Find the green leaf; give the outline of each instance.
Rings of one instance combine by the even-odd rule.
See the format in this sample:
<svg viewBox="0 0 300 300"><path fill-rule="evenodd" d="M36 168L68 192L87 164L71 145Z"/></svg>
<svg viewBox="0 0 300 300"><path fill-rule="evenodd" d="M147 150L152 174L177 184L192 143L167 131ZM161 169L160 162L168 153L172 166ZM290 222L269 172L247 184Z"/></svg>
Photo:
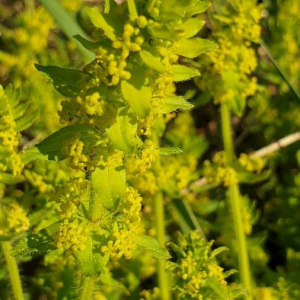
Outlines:
<svg viewBox="0 0 300 300"><path fill-rule="evenodd" d="M238 273L238 271L234 269L230 269L230 270L223 272L223 277L226 278L234 274Z"/></svg>
<svg viewBox="0 0 300 300"><path fill-rule="evenodd" d="M163 21L166 22L175 21L175 22L184 17L186 12L192 8L197 2L199 0L165 0L161 2L160 10L160 14L158 18L158 19Z"/></svg>
<svg viewBox="0 0 300 300"><path fill-rule="evenodd" d="M157 22L148 25L148 30L151 35L155 38L171 40L175 39L175 40L179 38L180 37L179 33L178 33L168 25L167 24L155 23Z"/></svg>
<svg viewBox="0 0 300 300"><path fill-rule="evenodd" d="M229 287L225 285L220 284L220 283L217 279L217 278L210 276L212 277L208 277L205 282L205 286L206 286L215 292L216 295L218 295L220 300L232 300L230 293Z"/></svg>
<svg viewBox="0 0 300 300"><path fill-rule="evenodd" d="M85 250L83 251L78 250L74 253L80 267L80 271L83 273L81 274L87 276L91 276L95 275L94 263L93 258L93 241L91 237L88 237L86 242L85 243Z"/></svg>
<svg viewBox="0 0 300 300"><path fill-rule="evenodd" d="M47 74L53 81L54 86L56 90L64 96L69 97L73 97L78 95L80 91L80 88L77 83L83 78L84 74L81 70L66 69L54 66L44 66L36 64L35 66L38 70Z"/></svg>
<svg viewBox="0 0 300 300"><path fill-rule="evenodd" d="M121 150L127 154L132 154L136 148L137 140L137 123L134 114L127 114L125 115L119 115L116 120L116 121L111 127L106 130L108 137L117 149Z"/></svg>
<svg viewBox="0 0 300 300"><path fill-rule="evenodd" d="M116 167L114 164L110 166L102 169L98 168L93 172L91 177L92 183L92 189L93 197L98 197L96 203L108 210L112 212L116 211L119 205L121 198L126 197L126 185L125 170L123 166ZM93 210L94 208L89 207ZM100 206L101 212L102 210Z"/></svg>
<svg viewBox="0 0 300 300"><path fill-rule="evenodd" d="M109 255L103 256L99 253L93 253L93 241L92 237L88 237L86 242L85 243L86 247L84 251L80 251L78 250L74 253L80 267L80 270L84 276L93 276L98 274L104 271L104 267L105 267L108 261Z"/></svg>
<svg viewBox="0 0 300 300"><path fill-rule="evenodd" d="M96 145L99 138L99 132L93 127L88 125L82 124L77 124L73 125L67 126L50 135L41 142L33 147L28 149L24 150L23 159L28 162L29 158L36 159L61 160L65 159L66 155L61 152L64 142L74 137L75 135L80 134L80 137L84 144L89 146Z"/></svg>
<svg viewBox="0 0 300 300"><path fill-rule="evenodd" d="M161 156L165 156L178 155L183 153L183 150L181 148L175 147L170 147L168 148L160 148L159 151L159 155Z"/></svg>
<svg viewBox="0 0 300 300"><path fill-rule="evenodd" d="M12 113L13 117L15 120L19 118L25 114L30 103L31 102L27 101L25 102L21 102L16 105L13 109Z"/></svg>
<svg viewBox="0 0 300 300"><path fill-rule="evenodd" d="M114 27L109 24L108 20L108 16L100 13L98 8L94 7L87 7L86 10L87 15L88 15L91 21L94 26L103 30L105 35L111 40L114 41L117 39L116 36Z"/></svg>
<svg viewBox="0 0 300 300"><path fill-rule="evenodd" d="M151 107L150 100L151 102L152 93L152 89L149 87L139 84L136 83L134 79L129 80L131 81L127 81L123 80L121 83L121 88L122 94L127 103L129 104L134 111L139 117L144 118L148 115Z"/></svg>
<svg viewBox="0 0 300 300"><path fill-rule="evenodd" d="M183 97L179 96L170 96L164 98L164 106L161 112L165 114L166 113L167 113L178 110L189 110L193 108L193 105L185 100Z"/></svg>
<svg viewBox="0 0 300 300"><path fill-rule="evenodd" d="M138 250L143 251L149 252L152 256L156 258L165 260L169 258L170 258L170 256L167 250L159 244L157 240L149 236L143 235L138 235L137 238L137 244Z"/></svg>
<svg viewBox="0 0 300 300"><path fill-rule="evenodd" d="M29 233L20 239L14 246L11 252L11 254L18 258L31 257L38 256L53 250L55 249L52 238L49 236L45 230L41 230L38 234Z"/></svg>
<svg viewBox="0 0 300 300"><path fill-rule="evenodd" d="M173 65L172 72L173 70L173 79L175 82L188 80L192 78L192 77L199 76L200 74L198 70L194 68L188 67L181 65Z"/></svg>
<svg viewBox="0 0 300 300"><path fill-rule="evenodd" d="M185 17L188 18L189 18L194 15L202 13L207 10L210 6L211 4L209 2L203 1L197 1L197 3L186 12Z"/></svg>
<svg viewBox="0 0 300 300"><path fill-rule="evenodd" d="M33 147L23 150L24 151L20 153L20 157L23 164L26 165L31 162L33 161L40 160L48 160L48 155L46 154L42 154L37 147L33 146L35 147Z"/></svg>
<svg viewBox="0 0 300 300"><path fill-rule="evenodd" d="M140 50L140 55L143 61L148 67L153 69L159 72L165 72L166 70L165 66L163 64L160 60L160 59L154 56L148 52L143 50L141 52Z"/></svg>
<svg viewBox="0 0 300 300"><path fill-rule="evenodd" d="M16 121L16 129L19 133L20 132L30 127L35 120L38 116L39 115L39 111L38 110L34 110L28 114L22 116L18 119Z"/></svg>
<svg viewBox="0 0 300 300"><path fill-rule="evenodd" d="M194 213L189 203L186 199L180 200L177 199L176 201L173 201L172 206L177 216L177 221L182 231L186 234L193 230L197 230L198 234L206 240L208 240L207 239L199 223L197 218Z"/></svg>
<svg viewBox="0 0 300 300"><path fill-rule="evenodd" d="M75 35L74 38L81 43L84 47L92 52L97 52L101 46L107 46L110 44L105 40L97 42L90 41L79 35Z"/></svg>
<svg viewBox="0 0 300 300"><path fill-rule="evenodd" d="M216 44L212 41L206 39L194 38L192 39L183 39L177 42L178 46L178 48L175 53L182 56L190 58L194 58L207 51L213 50L216 46Z"/></svg>
<svg viewBox="0 0 300 300"><path fill-rule="evenodd" d="M24 181L24 178L23 177L19 177L13 176L14 175L8 173L0 172L0 183L9 184L14 184Z"/></svg>
<svg viewBox="0 0 300 300"><path fill-rule="evenodd" d="M228 104L229 110L234 114L240 117L241 116L242 116L244 110L246 105L246 99L244 97L240 97L236 96L229 99L231 100L227 102Z"/></svg>
<svg viewBox="0 0 300 300"><path fill-rule="evenodd" d="M268 171L265 171L260 174L258 174L250 172L239 172L241 171L236 172L236 176L239 182L241 183L254 184L263 181L267 180L271 175L271 171L270 170L266 170Z"/></svg>
<svg viewBox="0 0 300 300"><path fill-rule="evenodd" d="M171 242L167 244L169 245L167 246L170 246L175 253L179 254L183 257L186 257L187 255L185 251L177 245L175 243Z"/></svg>
<svg viewBox="0 0 300 300"><path fill-rule="evenodd" d="M175 28L184 32L184 37L186 38L190 38L194 36L201 30L205 23L206 22L202 20L197 18L190 18L192 19L188 19L184 24L179 27Z"/></svg>
<svg viewBox="0 0 300 300"><path fill-rule="evenodd" d="M221 253L225 251L229 251L229 248L224 246L217 248L212 251L211 254L211 258L213 258L220 254Z"/></svg>

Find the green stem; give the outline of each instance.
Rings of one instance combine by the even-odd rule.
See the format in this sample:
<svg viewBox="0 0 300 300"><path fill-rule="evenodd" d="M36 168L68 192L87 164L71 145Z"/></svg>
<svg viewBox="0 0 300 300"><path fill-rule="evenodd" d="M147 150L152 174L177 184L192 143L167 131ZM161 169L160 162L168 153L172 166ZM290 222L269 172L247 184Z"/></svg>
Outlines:
<svg viewBox="0 0 300 300"><path fill-rule="evenodd" d="M156 229L156 233L157 239L161 246L165 247L165 229L164 206L164 198L162 192L157 192L154 198L155 225ZM157 269L158 275L158 281L160 292L160 300L170 300L168 278L165 270L166 264L164 260L158 260L157 265L158 271ZM159 157L158 157L153 167L155 172L159 173L161 169L161 162ZM156 133L152 132L152 138L158 149L159 147L159 138Z"/></svg>
<svg viewBox="0 0 300 300"><path fill-rule="evenodd" d="M147 4L146 8L149 13L152 12L153 9L157 1L158 0L149 0Z"/></svg>
<svg viewBox="0 0 300 300"><path fill-rule="evenodd" d="M155 219L156 230L157 238L158 242L163 246L165 246L165 226L164 211L163 196L161 192L157 192L154 199ZM161 300L168 300L169 298L168 278L165 269L165 261L163 260L158 260L158 279L160 291Z"/></svg>
<svg viewBox="0 0 300 300"><path fill-rule="evenodd" d="M135 20L138 18L138 14L136 8L134 0L127 0L128 5L129 13L130 20L134 21Z"/></svg>
<svg viewBox="0 0 300 300"><path fill-rule="evenodd" d="M241 197L238 184L234 184L229 187L229 201L232 213L233 218L234 228L237 244L239 266L239 270L242 284L243 284L244 288L251 292L252 287L248 253L247 246L242 217L241 210L241 206L240 199ZM230 114L228 107L226 103L221 103L221 115L222 131L225 154L227 160L229 165L232 165L234 158L234 151L232 137L231 133ZM252 298L251 296L247 296L246 299L251 300Z"/></svg>
<svg viewBox="0 0 300 300"><path fill-rule="evenodd" d="M11 245L9 241L6 241L1 243L8 270L13 291L14 298L17 300L24 300L21 282L18 268L17 263L15 259L10 253L11 249Z"/></svg>
<svg viewBox="0 0 300 300"><path fill-rule="evenodd" d="M49 12L54 18L57 24L69 39L73 41L80 52L89 60L95 59L94 58L94 54L89 51L82 46L81 43L74 39L73 37L78 34L88 39L88 37L82 29L75 20L74 21L71 17L65 10L57 0L39 0L41 3Z"/></svg>
<svg viewBox="0 0 300 300"><path fill-rule="evenodd" d="M287 77L281 69L274 58L265 42L262 39L260 42L261 47L262 47L269 58L281 76L288 86L290 90L296 99L300 101L300 96L297 92L296 90L290 82Z"/></svg>
<svg viewBox="0 0 300 300"><path fill-rule="evenodd" d="M232 164L234 157L234 151L232 137L231 133L230 114L229 110L226 104L224 102L221 106L221 121L222 129L223 141L225 153L228 163L228 164Z"/></svg>
<svg viewBox="0 0 300 300"><path fill-rule="evenodd" d="M81 286L80 300L91 300L92 298L93 291L94 285L94 278L90 277L87 276L82 279Z"/></svg>

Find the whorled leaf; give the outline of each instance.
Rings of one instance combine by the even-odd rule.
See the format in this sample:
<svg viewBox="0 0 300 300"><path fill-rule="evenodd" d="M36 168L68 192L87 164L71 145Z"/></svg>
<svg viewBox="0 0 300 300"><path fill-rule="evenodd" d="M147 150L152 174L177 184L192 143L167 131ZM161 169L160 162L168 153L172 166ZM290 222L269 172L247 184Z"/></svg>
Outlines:
<svg viewBox="0 0 300 300"><path fill-rule="evenodd" d="M194 68L188 67L181 65L174 65L172 66L173 76L173 80L176 82L188 80L196 76L199 76L200 74L198 70Z"/></svg>
<svg viewBox="0 0 300 300"><path fill-rule="evenodd" d="M194 58L207 51L209 51L213 50L216 46L216 44L212 41L205 39L197 38L193 38L191 39L181 39L181 40L177 42L178 48L175 52L176 54L189 58Z"/></svg>
<svg viewBox="0 0 300 300"><path fill-rule="evenodd" d="M140 55L143 61L148 67L153 69L159 72L165 72L166 70L166 69L162 62L156 57L150 53L144 50L143 49L140 53Z"/></svg>
<svg viewBox="0 0 300 300"><path fill-rule="evenodd" d="M91 178L92 184L92 188L91 197L97 197L97 203L102 207L93 208L95 207L90 207L90 210L98 210L100 215L107 210L111 212L115 212L119 205L121 198L126 197L126 184L125 167L121 166L112 165L104 168L97 168L92 174Z"/></svg>
<svg viewBox="0 0 300 300"><path fill-rule="evenodd" d="M166 259L170 258L170 256L167 250L159 244L157 240L149 236L143 235L138 235L136 241L137 239L137 250L140 251L144 251L149 253L154 257L158 259L166 260Z"/></svg>
<svg viewBox="0 0 300 300"><path fill-rule="evenodd" d="M84 124L76 124L67 126L55 132L33 147L28 149L24 150L21 156L24 161L28 162L32 160L39 159L58 160L62 160L66 158L66 154L63 153L62 150L64 143L68 140L79 134L81 139L85 145L96 145L99 139L99 133L94 127Z"/></svg>
<svg viewBox="0 0 300 300"><path fill-rule="evenodd" d="M183 97L179 96L170 96L164 98L164 106L161 111L163 113L167 113L172 112L178 110L189 110L193 108L193 105L185 100Z"/></svg>
<svg viewBox="0 0 300 300"><path fill-rule="evenodd" d="M115 123L111 127L106 130L108 137L117 149L121 150L127 154L133 153L136 147L137 143L137 122L134 114L120 114L117 118Z"/></svg>
<svg viewBox="0 0 300 300"><path fill-rule="evenodd" d="M159 155L162 156L167 156L178 155L183 153L183 150L181 148L177 147L170 147L168 148L160 148L159 151Z"/></svg>
<svg viewBox="0 0 300 300"><path fill-rule="evenodd" d="M83 78L84 74L81 70L66 69L54 66L44 66L36 64L35 67L40 71L45 73L52 79L55 89L64 96L69 97L73 97L78 95L80 91L80 87L78 85L78 81L79 81Z"/></svg>

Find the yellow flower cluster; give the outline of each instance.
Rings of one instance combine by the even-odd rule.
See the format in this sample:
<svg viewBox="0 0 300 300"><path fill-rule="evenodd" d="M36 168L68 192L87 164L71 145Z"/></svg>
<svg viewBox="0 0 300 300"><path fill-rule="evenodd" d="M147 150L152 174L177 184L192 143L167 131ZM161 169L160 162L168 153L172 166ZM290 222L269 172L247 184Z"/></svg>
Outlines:
<svg viewBox="0 0 300 300"><path fill-rule="evenodd" d="M166 71L158 74L153 84L154 88L153 94L156 96L151 99L151 108L150 112L146 118L138 118L138 125L140 133L147 136L151 136L151 128L155 120L162 116L161 110L164 106L163 99L166 95L174 95L176 88L173 80L172 69L171 65L178 60L178 55L173 53L174 49L174 44L168 42L164 42L162 46L158 47L158 50L162 57L161 61L165 67Z"/></svg>
<svg viewBox="0 0 300 300"><path fill-rule="evenodd" d="M153 196L158 191L158 187L155 175L151 171L147 171L134 178L133 184L142 195L146 195Z"/></svg>
<svg viewBox="0 0 300 300"><path fill-rule="evenodd" d="M136 228L134 231L130 231L126 229L122 230L118 229L112 233L110 237L114 240L109 240L106 246L102 246L101 249L102 252L107 254L112 258L121 258L123 255L126 259L130 259L132 255L132 252L136 245L136 237L135 239Z"/></svg>
<svg viewBox="0 0 300 300"><path fill-rule="evenodd" d="M25 179L31 184L39 190L39 192L43 194L44 193L51 191L53 187L51 186L53 185L47 184L44 180L44 176L41 175L33 171L29 170L25 170L24 173Z"/></svg>
<svg viewBox="0 0 300 300"><path fill-rule="evenodd" d="M152 130L151 128L155 120L162 116L161 112L160 112L162 107L163 107L162 97L153 97L151 100L151 109L149 114L144 118L142 118L138 117L138 130L141 135L144 135L148 137L151 136Z"/></svg>
<svg viewBox="0 0 300 300"><path fill-rule="evenodd" d="M21 136L16 130L16 123L13 117L12 109L10 106L9 100L4 91L2 86L0 84L0 138L1 152L0 172L7 172L11 173L15 177L20 177L23 169L23 165L20 158L18 154L18 150L19 140ZM0 176L0 182L1 180L1 174Z"/></svg>
<svg viewBox="0 0 300 300"><path fill-rule="evenodd" d="M235 83L239 85L239 91L235 88L231 88L228 86L221 86L213 91L214 103L216 104L229 101L236 97L242 96L244 98L255 95L257 88L257 80L255 77L249 78L247 77L257 68L257 61L255 51L251 48L251 44L248 42L240 44L224 38L220 38L218 41L219 47L213 51L207 53L209 61L213 63L211 70L213 77L218 77L220 74L225 77L233 77L235 73L239 82ZM214 84L213 80L205 77L205 80L199 81L199 88L204 89L207 84Z"/></svg>
<svg viewBox="0 0 300 300"><path fill-rule="evenodd" d="M299 45L298 17L300 13L299 2L296 0L288 0L286 1L281 1L279 5L278 16L277 14L276 23L274 21L274 28L272 31L276 36L276 42L271 50L274 55L277 59L280 66L286 73L289 79L296 87L300 72ZM285 82L282 82L282 89L285 91L289 89Z"/></svg>
<svg viewBox="0 0 300 300"><path fill-rule="evenodd" d="M84 96L83 98L79 96L76 98L76 102L79 104L82 115L86 115L90 116L95 115L102 116L104 113L104 107L106 103L105 101L101 99L100 95L98 92L92 93L94 94Z"/></svg>
<svg viewBox="0 0 300 300"><path fill-rule="evenodd" d="M257 60L255 51L251 46L251 42L259 43L260 37L260 32L261 28L259 24L261 14L262 6L256 4L256 1L249 0L245 1L235 1L234 7L234 11L229 17L226 10L223 14L215 14L215 18L219 20L222 24L220 29L218 43L219 47L212 51L206 53L207 59L205 65L210 71L203 75L203 79L198 81L198 85L200 89L210 91L216 105L223 102L240 101L256 94L257 88L257 78L248 76L257 68ZM220 83L216 86L216 78L219 78Z"/></svg>
<svg viewBox="0 0 300 300"><path fill-rule="evenodd" d="M60 204L59 216L66 219L70 219L75 216L77 212L77 208L81 202L87 201L89 197L90 185L89 181L81 178L72 178L61 187L56 189L56 192L52 196L49 201L53 201Z"/></svg>
<svg viewBox="0 0 300 300"><path fill-rule="evenodd" d="M188 296L192 299L202 300L205 299L212 299L212 293L206 294L206 279L215 278L221 286L227 287L227 283L224 279L223 268L219 267L209 254L212 243L207 243L200 237L198 232L192 231L187 237L179 236L179 246L183 251L177 253L180 258L177 262L178 264L177 272L174 272L175 280L177 282L177 286L173 287L175 291L178 286L178 296L177 293L175 299L180 299L184 295Z"/></svg>
<svg viewBox="0 0 300 300"><path fill-rule="evenodd" d="M213 165L211 162L207 161L204 162L204 177L207 179L208 183L212 183L217 185L221 185L222 184L227 187L235 184L239 181L237 179L235 170L231 167L227 165L227 162L224 155L224 152L219 152L214 155L213 161Z"/></svg>
<svg viewBox="0 0 300 300"><path fill-rule="evenodd" d="M126 191L126 199L123 200L120 205L120 209L121 215L117 221L113 223L113 229L108 242L107 245L101 247L101 252L109 254L113 258L119 258L123 256L128 259L132 256L132 253L136 245L136 235L140 230L140 217L141 203L142 199L137 191L130 186Z"/></svg>
<svg viewBox="0 0 300 300"><path fill-rule="evenodd" d="M144 144L144 148L141 151L141 156L135 160L135 167L137 168L138 172L138 173L142 173L151 168L151 166L159 156L159 151L156 146L154 142L150 140L146 140Z"/></svg>
<svg viewBox="0 0 300 300"><path fill-rule="evenodd" d="M250 172L254 172L261 173L261 172L265 165L265 163L263 159L254 155L251 155L251 156L244 153L242 153L239 158L238 160L241 166L243 166L246 170Z"/></svg>
<svg viewBox="0 0 300 300"><path fill-rule="evenodd" d="M68 219L65 219L60 225L58 229L58 231L54 236L54 242L55 246L59 248L63 248L66 252L67 255L72 255L74 251L81 250L79 251L84 251L86 247L85 248L85 243L87 240L87 236L89 232L88 228L82 224L78 224L78 220L71 222L70 223Z"/></svg>
<svg viewBox="0 0 300 300"><path fill-rule="evenodd" d="M122 166L123 164L124 156L124 152L120 150L115 150L114 152L109 155L108 160L106 165L107 167L112 166Z"/></svg>
<svg viewBox="0 0 300 300"><path fill-rule="evenodd" d="M126 191L126 202L121 204L121 210L124 215L126 215L126 219L135 220L140 220L140 216L139 215L141 208L141 203L142 199L139 194L134 188L130 187L128 187Z"/></svg>
<svg viewBox="0 0 300 300"><path fill-rule="evenodd" d="M157 300L161 299L160 296L160 292L159 288L156 287L152 290L144 290L139 294L143 297L141 298L139 299L141 300Z"/></svg>
<svg viewBox="0 0 300 300"><path fill-rule="evenodd" d="M67 165L75 169L76 170L87 171L91 171L101 164L102 160L102 157L96 156L92 154L94 153L89 153L85 146L84 142L80 139L80 134L76 134L72 139L65 141L65 142L62 149L62 153L66 155L67 155Z"/></svg>
<svg viewBox="0 0 300 300"><path fill-rule="evenodd" d="M0 236L3 235L20 233L24 232L28 230L30 224L25 211L17 204L13 203L2 207L0 215Z"/></svg>
<svg viewBox="0 0 300 300"><path fill-rule="evenodd" d="M63 7L70 11L74 12L79 11L80 7L83 5L84 1L82 0L75 0L71 1L67 0L61 0L61 3Z"/></svg>

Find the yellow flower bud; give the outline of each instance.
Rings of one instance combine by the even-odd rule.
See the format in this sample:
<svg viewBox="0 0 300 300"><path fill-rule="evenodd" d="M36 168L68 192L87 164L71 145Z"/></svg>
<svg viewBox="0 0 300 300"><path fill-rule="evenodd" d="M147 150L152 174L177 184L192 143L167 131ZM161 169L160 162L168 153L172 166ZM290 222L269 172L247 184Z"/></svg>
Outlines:
<svg viewBox="0 0 300 300"><path fill-rule="evenodd" d="M146 17L144 16L139 16L137 20L137 23L140 28L142 28L146 27L148 22L147 21Z"/></svg>

